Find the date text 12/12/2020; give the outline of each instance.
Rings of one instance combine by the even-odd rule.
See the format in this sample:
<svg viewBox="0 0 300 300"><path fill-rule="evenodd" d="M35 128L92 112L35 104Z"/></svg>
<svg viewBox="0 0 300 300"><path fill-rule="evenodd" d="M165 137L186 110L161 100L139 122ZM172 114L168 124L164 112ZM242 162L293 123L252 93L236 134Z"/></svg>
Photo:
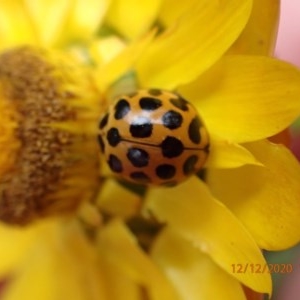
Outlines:
<svg viewBox="0 0 300 300"><path fill-rule="evenodd" d="M268 263L264 264L244 263L243 264L239 263L234 263L236 264L231 264L232 272L233 273L239 273L243 274L248 273L257 274L262 273L260 274L268 273L285 274L292 273L295 267L291 264L287 264L283 263L277 264Z"/></svg>

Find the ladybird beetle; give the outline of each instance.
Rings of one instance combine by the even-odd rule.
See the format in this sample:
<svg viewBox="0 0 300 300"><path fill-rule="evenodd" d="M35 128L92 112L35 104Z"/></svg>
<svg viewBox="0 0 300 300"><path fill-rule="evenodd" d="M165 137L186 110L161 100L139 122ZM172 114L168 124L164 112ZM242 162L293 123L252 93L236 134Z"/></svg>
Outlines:
<svg viewBox="0 0 300 300"><path fill-rule="evenodd" d="M209 135L195 108L177 93L156 89L149 90L139 90L131 94L121 96L109 107L107 113L100 119L98 139L101 148L110 168L115 174L128 181L140 184L165 185L175 185L201 169L205 162L209 151Z"/></svg>

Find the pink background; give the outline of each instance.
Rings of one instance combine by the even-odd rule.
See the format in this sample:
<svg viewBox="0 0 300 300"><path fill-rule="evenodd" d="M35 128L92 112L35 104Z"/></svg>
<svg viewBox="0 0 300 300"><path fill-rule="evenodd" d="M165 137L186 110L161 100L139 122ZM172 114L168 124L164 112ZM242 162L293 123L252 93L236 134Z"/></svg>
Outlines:
<svg viewBox="0 0 300 300"><path fill-rule="evenodd" d="M281 12L279 29L275 55L281 59L292 63L300 68L300 0L281 0ZM290 256L289 258L293 264L294 268L294 272L288 275L281 274L279 281L279 286L276 287L277 292L274 296L274 300L300 300L300 247L298 246L294 252L288 252ZM300 132L298 128L292 130L292 138L293 136L292 149L300 160ZM299 230L299 237L300 235L300 228L295 228L295 230ZM300 194L299 196L299 202L300 200ZM296 259L293 257L296 256ZM285 257L286 260L288 257ZM299 216L300 218L300 211Z"/></svg>
<svg viewBox="0 0 300 300"><path fill-rule="evenodd" d="M300 67L300 0L281 0L281 10L280 23L277 42L276 49L276 56L284 60L294 63Z"/></svg>

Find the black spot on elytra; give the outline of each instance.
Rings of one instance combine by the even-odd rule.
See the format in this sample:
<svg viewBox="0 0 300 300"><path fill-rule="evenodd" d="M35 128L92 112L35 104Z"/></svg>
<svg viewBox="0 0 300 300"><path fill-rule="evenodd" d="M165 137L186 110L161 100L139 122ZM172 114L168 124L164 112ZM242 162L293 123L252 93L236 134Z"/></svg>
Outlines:
<svg viewBox="0 0 300 300"><path fill-rule="evenodd" d="M202 125L200 120L198 116L196 116L191 122L189 126L188 133L190 139L193 143L198 144L199 144L201 140L200 129L201 125Z"/></svg>
<svg viewBox="0 0 300 300"><path fill-rule="evenodd" d="M162 93L163 92L159 89L158 89L152 88L154 89L149 89L148 92L150 95L155 96L160 96Z"/></svg>
<svg viewBox="0 0 300 300"><path fill-rule="evenodd" d="M181 141L174 137L169 136L167 137L166 137L160 146L161 146L163 155L164 157L173 158L171 157L176 157L182 154L184 147Z"/></svg>
<svg viewBox="0 0 300 300"><path fill-rule="evenodd" d="M172 165L168 164L161 164L163 165L159 165L156 169L156 174L159 178L164 179L168 179L173 178L176 172L176 168Z"/></svg>
<svg viewBox="0 0 300 300"><path fill-rule="evenodd" d="M155 110L162 106L162 101L158 99L150 97L144 97L140 99L139 103L140 107L144 110L150 111Z"/></svg>
<svg viewBox="0 0 300 300"><path fill-rule="evenodd" d="M199 159L197 155L190 155L192 156L188 157L184 163L183 167L183 171L185 175L189 175L195 172L196 170L195 171L195 166L198 160Z"/></svg>
<svg viewBox="0 0 300 300"><path fill-rule="evenodd" d="M136 181L142 183L149 183L151 181L149 177L143 172L132 172L130 175L131 178Z"/></svg>
<svg viewBox="0 0 300 300"><path fill-rule="evenodd" d="M176 107L183 111L188 111L188 101L183 98L179 96L178 98L174 98L170 99L170 102Z"/></svg>
<svg viewBox="0 0 300 300"><path fill-rule="evenodd" d="M110 167L110 169L114 172L119 173L123 171L123 168L122 163L118 157L116 156L111 154L109 157L108 163Z"/></svg>
<svg viewBox="0 0 300 300"><path fill-rule="evenodd" d="M166 127L172 130L173 129L179 128L182 124L183 118L181 114L175 111L171 110L164 114L162 118L163 124Z"/></svg>
<svg viewBox="0 0 300 300"><path fill-rule="evenodd" d="M109 115L107 112L101 120L99 124L99 128L102 129L107 125Z"/></svg>
<svg viewBox="0 0 300 300"><path fill-rule="evenodd" d="M133 138L134 137L139 138L143 138L150 137L152 133L153 126L150 120L151 119L149 119L145 117L137 117L130 126L130 132Z"/></svg>
<svg viewBox="0 0 300 300"><path fill-rule="evenodd" d="M114 128L109 129L109 131L107 133L107 139L110 145L114 147L115 146L121 141L121 137L119 133L118 129L113 127Z"/></svg>
<svg viewBox="0 0 300 300"><path fill-rule="evenodd" d="M129 102L124 99L120 99L115 106L115 111L114 118L118 120L124 118L130 110L130 106Z"/></svg>
<svg viewBox="0 0 300 300"><path fill-rule="evenodd" d="M102 153L104 153L105 147L105 145L101 136L99 134L98 137L98 142L100 146Z"/></svg>
<svg viewBox="0 0 300 300"><path fill-rule="evenodd" d="M145 150L137 148L130 148L127 153L127 157L133 165L133 166L138 167L143 167L148 165L149 161L149 155Z"/></svg>

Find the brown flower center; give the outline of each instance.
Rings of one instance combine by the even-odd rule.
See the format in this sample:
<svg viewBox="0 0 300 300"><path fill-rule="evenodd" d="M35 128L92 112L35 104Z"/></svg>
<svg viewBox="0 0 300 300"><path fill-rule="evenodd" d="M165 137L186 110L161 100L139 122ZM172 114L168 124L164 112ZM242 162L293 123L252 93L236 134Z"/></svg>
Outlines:
<svg viewBox="0 0 300 300"><path fill-rule="evenodd" d="M58 81L53 75L53 67L42 59L40 55L27 48L21 48L0 55L0 81L3 86L4 96L12 102L21 117L15 133L17 138L21 141L21 146L14 170L5 177L0 179L0 219L10 223L26 223L37 214L41 214L41 210L46 206L49 201L46 197L57 189L57 184L64 175L64 171L70 163L67 158L68 145L72 144L72 135L53 126L54 124L74 119L75 115L74 111L66 105L66 100L73 96L69 93L62 92Z"/></svg>

